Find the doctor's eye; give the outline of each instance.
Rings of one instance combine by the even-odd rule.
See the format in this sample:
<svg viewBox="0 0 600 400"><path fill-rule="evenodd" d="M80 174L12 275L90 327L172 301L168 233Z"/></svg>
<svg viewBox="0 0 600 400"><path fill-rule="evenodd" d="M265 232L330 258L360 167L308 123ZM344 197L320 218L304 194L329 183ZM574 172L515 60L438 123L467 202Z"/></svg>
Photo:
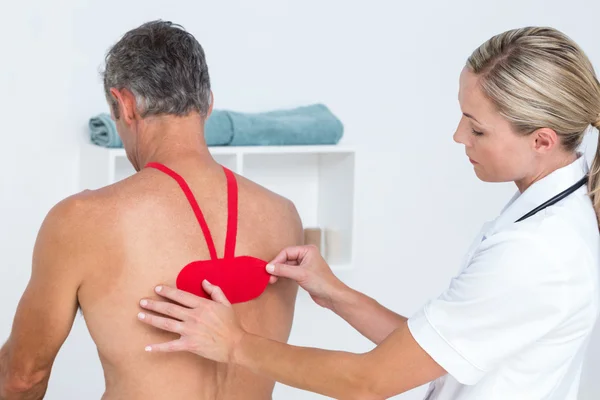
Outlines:
<svg viewBox="0 0 600 400"><path fill-rule="evenodd" d="M471 129L472 133L476 136L479 136L483 135L483 132L477 131L473 129Z"/></svg>

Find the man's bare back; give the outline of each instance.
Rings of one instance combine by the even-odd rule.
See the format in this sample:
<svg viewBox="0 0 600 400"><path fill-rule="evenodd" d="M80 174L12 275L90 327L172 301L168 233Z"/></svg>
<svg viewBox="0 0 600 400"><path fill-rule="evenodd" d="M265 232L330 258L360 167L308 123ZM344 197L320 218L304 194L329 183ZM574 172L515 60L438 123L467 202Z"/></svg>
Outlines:
<svg viewBox="0 0 600 400"><path fill-rule="evenodd" d="M156 298L152 289L160 284L174 286L179 272L190 262L210 259L205 238L184 193L174 180L157 170L143 167L151 162L162 163L181 175L188 183L205 215L219 257L223 256L227 227L227 181L223 169L211 157L204 138L205 124L212 111L214 100L204 51L193 35L171 22L158 20L146 23L128 32L108 51L103 75L104 91L116 129L129 159L138 172L129 178L99 190L83 192L62 201L50 210L40 229L33 252L31 277L17 308L10 336L0 350L0 399L42 399L46 392L54 360L71 329L78 307L81 309L103 365L106 384L105 400L168 399L185 400L270 399L274 383L243 369L226 367L187 353L156 354L145 352L145 346L173 340L177 337L144 324L137 319L140 298ZM237 177L239 190L239 213L236 255L246 255L270 261L285 247L303 243L303 232L299 217L292 203L241 177ZM291 330L297 287L290 281L282 280L272 285L258 298L233 307L246 331L285 342Z"/></svg>
<svg viewBox="0 0 600 400"><path fill-rule="evenodd" d="M132 177L108 187L79 195L77 209L89 234L81 238L82 259L87 263L78 294L78 299L90 333L97 346L105 374L106 388L104 399L175 399L179 400L194 399L269 399L274 386L273 382L241 369L218 364L190 354L177 353L157 354L144 352L145 345L173 340L178 337L141 324L135 317L140 309L137 302L143 297L157 298L151 289L159 283L173 285L180 270L191 261L209 259L209 252L202 231L184 194L175 181L156 170L144 169ZM249 255L269 261L285 246L301 244L303 236L301 222L292 203L237 175L239 190L239 219L236 255ZM227 222L227 198L226 179L221 167L215 162L189 157L167 166L185 178L202 209L212 234L219 257L223 256ZM260 298L233 306L247 331L281 341L287 341L291 329L297 288L291 281L283 280L267 288Z"/></svg>

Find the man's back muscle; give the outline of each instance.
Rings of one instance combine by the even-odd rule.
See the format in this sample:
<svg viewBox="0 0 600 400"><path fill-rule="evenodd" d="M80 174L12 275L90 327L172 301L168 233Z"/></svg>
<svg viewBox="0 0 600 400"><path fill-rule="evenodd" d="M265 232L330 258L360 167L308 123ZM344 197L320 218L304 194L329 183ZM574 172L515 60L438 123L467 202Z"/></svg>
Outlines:
<svg viewBox="0 0 600 400"><path fill-rule="evenodd" d="M146 345L176 339L176 335L161 332L137 322L138 300L144 297L156 298L151 291L159 283L173 285L180 270L190 261L210 259L205 239L191 208L179 186L169 177L156 170L144 169L140 173L109 187L81 195L89 235L82 238L82 250L89 265L78 295L88 328L97 346L105 372L107 386L105 399L238 399L266 399L271 397L273 383L244 370L223 366L190 354L151 354L144 351ZM285 246L302 244L302 228L296 210L290 202L239 176L239 216L236 255L249 255L269 261ZM167 165L185 178L200 205L212 234L219 258L223 256L227 223L227 195L225 175L220 165L192 160L181 160L175 165ZM297 287L290 282L281 281L271 286L257 299L233 306L246 330L286 342L291 328Z"/></svg>

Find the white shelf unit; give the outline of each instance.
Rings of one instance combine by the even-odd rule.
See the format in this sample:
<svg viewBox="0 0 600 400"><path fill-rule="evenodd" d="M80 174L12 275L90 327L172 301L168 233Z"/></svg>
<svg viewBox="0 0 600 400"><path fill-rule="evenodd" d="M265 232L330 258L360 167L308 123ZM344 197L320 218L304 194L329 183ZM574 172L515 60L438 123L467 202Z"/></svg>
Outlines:
<svg viewBox="0 0 600 400"><path fill-rule="evenodd" d="M305 228L318 228L322 230L324 238L322 253L332 268L337 271L351 269L354 245L355 207L355 150L349 146L288 146L210 147L209 149L216 161L237 173L291 200L297 208ZM110 149L86 143L81 152L80 189L96 189L119 181L135 173L123 149Z"/></svg>

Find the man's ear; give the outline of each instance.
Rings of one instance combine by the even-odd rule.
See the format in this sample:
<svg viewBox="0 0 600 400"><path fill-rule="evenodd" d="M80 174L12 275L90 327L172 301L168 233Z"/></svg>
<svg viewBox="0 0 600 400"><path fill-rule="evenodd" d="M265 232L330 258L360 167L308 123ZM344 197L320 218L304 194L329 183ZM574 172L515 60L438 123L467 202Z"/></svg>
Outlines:
<svg viewBox="0 0 600 400"><path fill-rule="evenodd" d="M209 116L210 116L213 110L214 102L214 95L211 89L210 94L210 102L206 117L207 120Z"/></svg>
<svg viewBox="0 0 600 400"><path fill-rule="evenodd" d="M545 128L540 128L532 133L533 145L535 150L542 153L546 153L550 151L559 144L559 138L557 134L553 129Z"/></svg>
<svg viewBox="0 0 600 400"><path fill-rule="evenodd" d="M111 88L110 91L111 96L114 98L116 102L117 112L115 116L118 119L123 118L125 123L129 125L139 116L135 97L131 91L127 89L121 89Z"/></svg>

